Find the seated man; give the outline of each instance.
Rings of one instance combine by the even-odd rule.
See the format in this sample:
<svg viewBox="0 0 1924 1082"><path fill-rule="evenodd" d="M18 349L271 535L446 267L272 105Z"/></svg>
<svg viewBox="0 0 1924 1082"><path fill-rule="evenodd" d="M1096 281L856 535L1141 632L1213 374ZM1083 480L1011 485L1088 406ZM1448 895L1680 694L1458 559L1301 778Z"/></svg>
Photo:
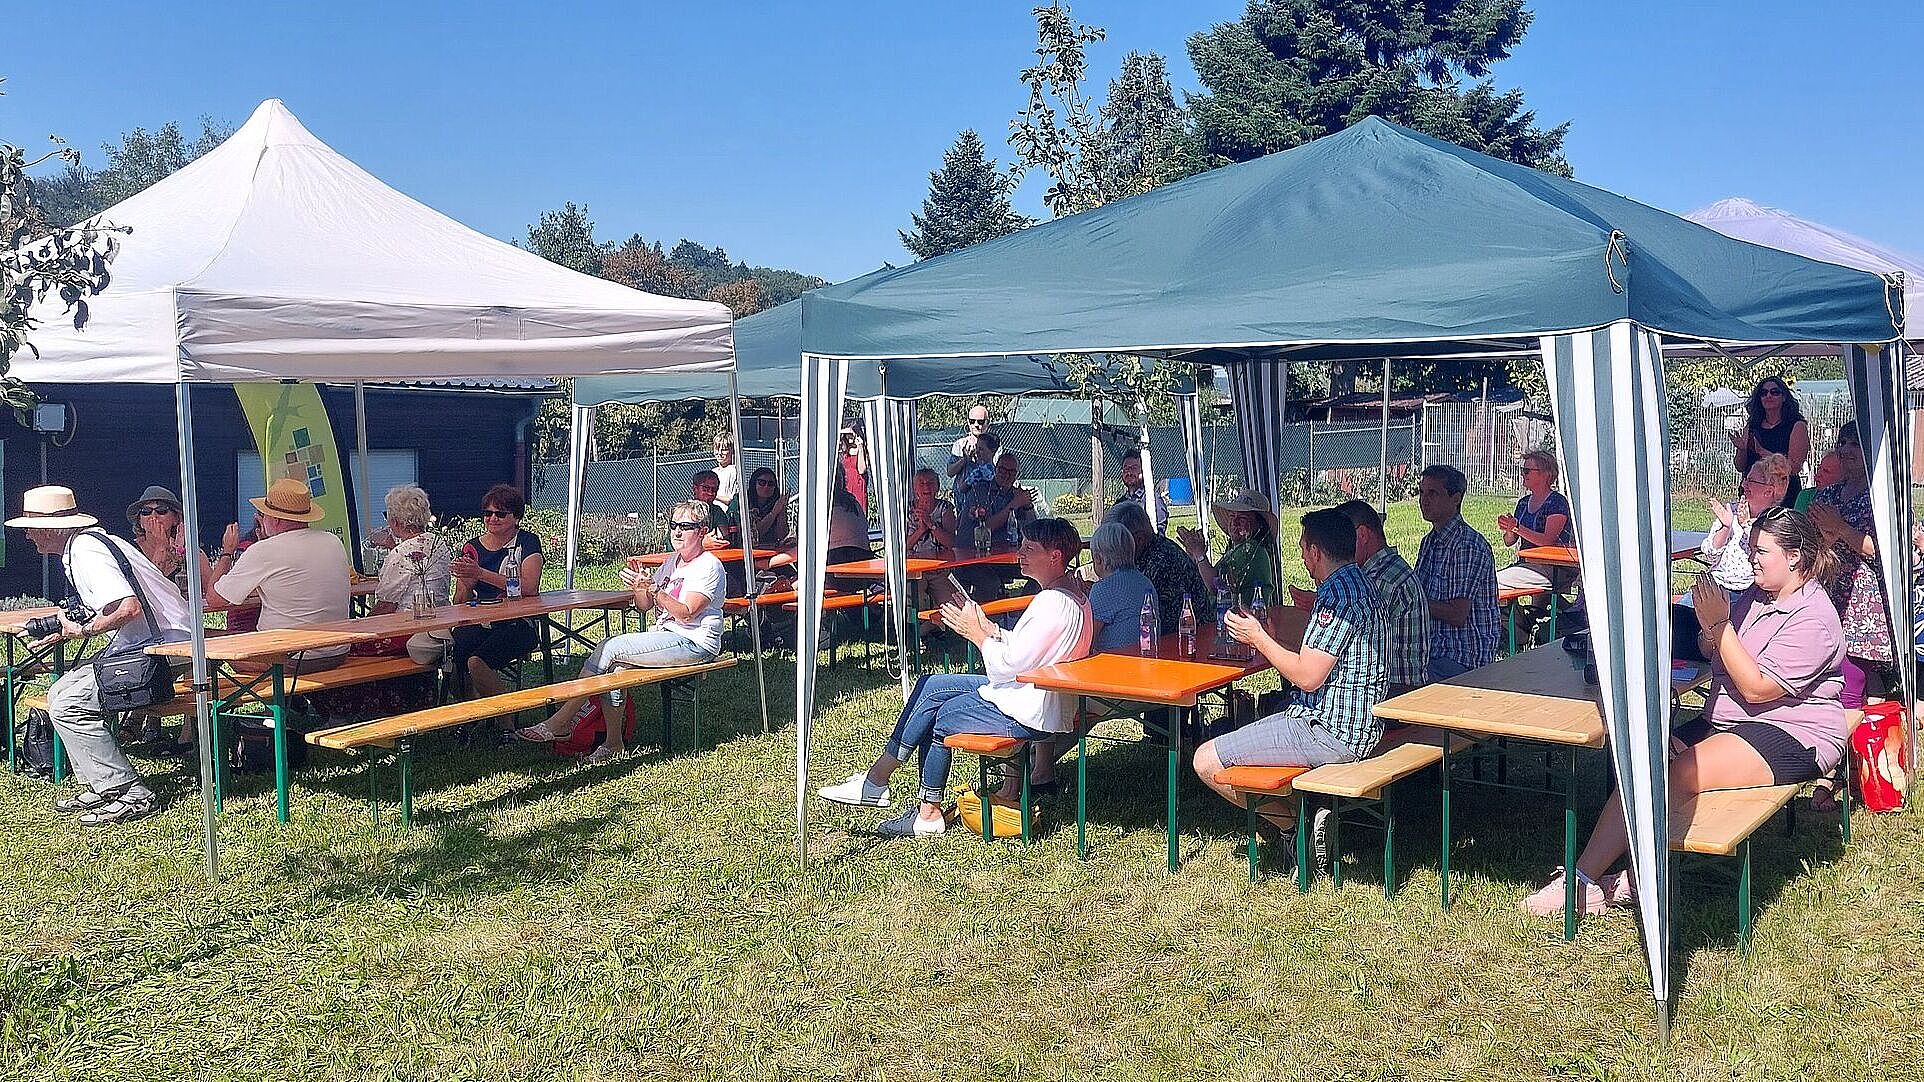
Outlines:
<svg viewBox="0 0 1924 1082"><path fill-rule="evenodd" d="M878 826L882 834L898 837L931 837L946 832L944 807L951 755L944 738L961 733L997 734L1039 741L1073 730L1073 699L1017 680L1018 675L1038 667L1087 656L1094 625L1080 579L1070 568L1082 546L1073 526L1063 519L1041 519L1025 525L1019 552L1022 572L1043 588L1012 630L1003 630L966 599L941 611L946 625L978 647L987 675L935 674L923 677L912 692L885 747L868 771L817 791L823 799L854 806L890 807L889 779L913 755L920 754L920 803Z"/></svg>
<svg viewBox="0 0 1924 1082"><path fill-rule="evenodd" d="M1242 806L1242 798L1215 777L1228 766L1315 766L1359 760L1373 753L1383 731L1372 710L1385 694L1384 630L1366 579L1353 561L1356 530L1347 517L1333 508L1309 512L1302 519L1301 557L1318 590L1300 650L1293 650L1277 642L1258 619L1236 610L1227 617L1233 637L1254 646L1294 689L1285 710L1203 744L1194 754L1193 767L1203 782L1232 803ZM1295 822L1290 812L1265 812L1264 819L1280 833L1274 837L1288 851L1286 831Z"/></svg>
<svg viewBox="0 0 1924 1082"><path fill-rule="evenodd" d="M722 548L738 546L740 542L739 516L729 505L719 501L720 484L719 475L713 470L703 469L694 474L691 480L691 497L706 504L709 531L706 543L707 548Z"/></svg>
<svg viewBox="0 0 1924 1082"><path fill-rule="evenodd" d="M1394 547L1388 545L1382 519L1368 502L1353 499L1335 508L1349 519L1356 529L1355 561L1365 576L1385 627L1385 659L1389 696L1400 695L1426 683L1430 654L1431 624L1426 596L1415 572Z"/></svg>
<svg viewBox="0 0 1924 1082"><path fill-rule="evenodd" d="M1191 598L1199 614L1207 609L1209 595L1196 564L1177 542L1156 532L1143 505L1129 500L1112 505L1105 516L1105 522L1116 522L1128 529L1136 545L1136 566L1151 583L1157 599L1160 628L1163 634L1172 633L1177 627L1184 596Z"/></svg>
<svg viewBox="0 0 1924 1082"><path fill-rule="evenodd" d="M256 595L259 600L258 630L297 628L349 618L351 568L345 548L334 534L308 528L325 513L314 506L307 484L294 478L275 479L265 497L250 499L260 516L260 539L236 559L239 524L230 524L223 537L222 551L210 570L206 587L206 604L217 607L237 605ZM294 655L294 672L309 673L337 667L350 651L348 644L304 650ZM236 662L234 668L259 670L260 666Z"/></svg>
<svg viewBox="0 0 1924 1082"><path fill-rule="evenodd" d="M1489 542L1460 516L1467 485L1464 475L1453 467L1439 464L1425 468L1419 477L1419 510L1432 527L1422 540L1415 569L1427 595L1432 623L1429 679L1444 680L1493 662L1500 632L1493 550Z"/></svg>

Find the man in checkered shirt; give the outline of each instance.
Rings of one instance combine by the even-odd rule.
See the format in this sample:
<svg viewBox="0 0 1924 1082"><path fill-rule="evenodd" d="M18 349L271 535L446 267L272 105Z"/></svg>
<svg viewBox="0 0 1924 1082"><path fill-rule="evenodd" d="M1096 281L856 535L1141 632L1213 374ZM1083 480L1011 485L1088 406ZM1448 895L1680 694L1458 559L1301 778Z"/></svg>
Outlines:
<svg viewBox="0 0 1924 1082"><path fill-rule="evenodd" d="M1461 507L1468 484L1462 472L1448 465L1431 465L1420 474L1418 494L1420 512L1433 528L1422 540L1415 569L1428 599L1432 628L1429 678L1443 680L1492 663L1500 635L1494 557L1490 543L1461 517Z"/></svg>
<svg viewBox="0 0 1924 1082"><path fill-rule="evenodd" d="M1417 574L1395 548L1388 545L1382 519L1369 503L1354 499L1336 507L1356 528L1355 560L1369 584L1386 631L1385 650L1389 697L1399 695L1427 683L1431 644L1431 623L1426 596Z"/></svg>
<svg viewBox="0 0 1924 1082"><path fill-rule="evenodd" d="M1284 710L1201 745L1194 756L1194 769L1202 781L1232 803L1242 805L1232 788L1215 778L1227 766L1314 766L1359 760L1373 753L1383 731L1372 711L1385 692L1384 627L1362 571L1353 563L1355 530L1347 517L1332 508L1308 513L1302 519L1301 555L1318 589L1299 650L1279 644L1255 617L1234 611L1228 618L1231 634L1256 648L1294 689ZM1294 821L1285 810L1262 813L1272 826L1285 831Z"/></svg>

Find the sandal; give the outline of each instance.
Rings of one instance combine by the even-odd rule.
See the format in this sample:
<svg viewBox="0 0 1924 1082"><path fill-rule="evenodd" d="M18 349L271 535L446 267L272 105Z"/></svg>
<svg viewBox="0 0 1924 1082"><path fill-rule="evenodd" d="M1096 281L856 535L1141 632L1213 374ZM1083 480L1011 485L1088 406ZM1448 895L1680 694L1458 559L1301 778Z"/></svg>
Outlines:
<svg viewBox="0 0 1924 1082"><path fill-rule="evenodd" d="M112 798L97 793L89 789L83 789L79 794L58 799L54 803L55 810L64 813L79 813L99 807L110 802Z"/></svg>
<svg viewBox="0 0 1924 1082"><path fill-rule="evenodd" d="M552 743L565 739L568 734L560 734L551 732L540 726L532 726L515 730L514 735L518 740L529 743L540 744Z"/></svg>
<svg viewBox="0 0 1924 1082"><path fill-rule="evenodd" d="M132 821L148 815L155 810L157 804L150 798L129 800L119 796L107 800L97 807L80 815L77 821L84 826L102 826Z"/></svg>

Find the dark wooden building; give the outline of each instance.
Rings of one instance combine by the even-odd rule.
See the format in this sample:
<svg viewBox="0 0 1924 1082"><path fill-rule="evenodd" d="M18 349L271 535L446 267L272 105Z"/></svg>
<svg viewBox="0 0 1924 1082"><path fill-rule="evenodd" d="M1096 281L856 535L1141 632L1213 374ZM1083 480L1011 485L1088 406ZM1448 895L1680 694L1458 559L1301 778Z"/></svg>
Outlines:
<svg viewBox="0 0 1924 1082"><path fill-rule="evenodd" d="M528 431L542 398L559 392L543 380L463 380L409 385L368 385L366 395L374 522L379 525L382 495L392 484L410 481L427 490L437 515L474 516L487 487L502 480L526 487ZM35 385L43 401L66 405L72 417L66 435L49 437L0 419L0 467L7 517L18 513L22 492L42 482L41 454L44 445L46 481L72 487L82 508L98 517L111 532L128 535L124 511L150 483L180 489L175 391L172 386ZM194 388L198 499L204 547L216 547L225 526L239 518L243 488L257 494L263 482L255 445L238 400L229 387L208 384ZM6 529L0 595L42 595L42 562L21 530ZM344 469L356 452L353 387L328 384L321 389L353 505L358 500L359 482ZM52 571L51 596L65 596L56 559Z"/></svg>

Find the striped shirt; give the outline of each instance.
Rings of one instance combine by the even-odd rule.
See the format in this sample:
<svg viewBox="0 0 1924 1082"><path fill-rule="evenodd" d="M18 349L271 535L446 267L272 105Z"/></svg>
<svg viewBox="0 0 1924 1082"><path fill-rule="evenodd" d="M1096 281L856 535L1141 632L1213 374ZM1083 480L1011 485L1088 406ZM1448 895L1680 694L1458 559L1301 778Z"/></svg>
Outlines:
<svg viewBox="0 0 1924 1082"><path fill-rule="evenodd" d="M1415 569L1431 604L1469 598L1468 622L1456 627L1439 620L1432 621L1431 636L1431 658L1447 659L1470 670L1493 662L1500 632L1493 550L1487 539L1470 527L1460 514L1447 523L1430 531L1422 540Z"/></svg>
<svg viewBox="0 0 1924 1082"><path fill-rule="evenodd" d="M1416 573L1394 547L1383 547L1361 565L1386 630L1385 657L1389 684L1395 687L1412 688L1426 684L1430 652L1431 624L1426 597Z"/></svg>
<svg viewBox="0 0 1924 1082"><path fill-rule="evenodd" d="M1337 659L1329 674L1317 691L1293 691L1289 704L1312 712L1318 722L1361 758L1371 754L1380 740L1383 728L1372 712L1385 693L1384 627L1364 573L1350 562L1338 568L1317 587L1315 602L1303 636L1303 649L1327 653Z"/></svg>

